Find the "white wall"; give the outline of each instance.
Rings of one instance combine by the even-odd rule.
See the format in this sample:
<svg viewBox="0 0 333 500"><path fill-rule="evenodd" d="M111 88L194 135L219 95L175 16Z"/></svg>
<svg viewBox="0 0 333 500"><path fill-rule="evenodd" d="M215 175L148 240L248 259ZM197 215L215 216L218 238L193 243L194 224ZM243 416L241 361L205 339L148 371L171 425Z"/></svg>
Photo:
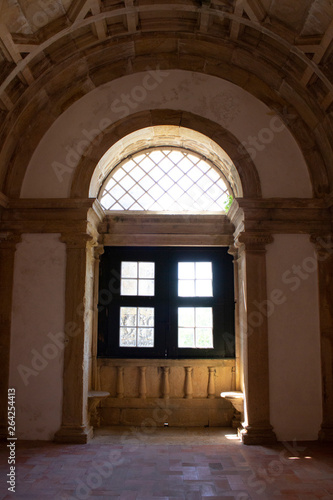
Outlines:
<svg viewBox="0 0 333 500"><path fill-rule="evenodd" d="M22 187L21 197L28 198L69 197L71 182L76 165L94 137L112 123L139 111L157 109L170 109L187 111L216 122L236 136L254 160L260 177L263 197L312 197L312 191L310 179L307 167L298 145L286 127L268 107L243 89L229 82L212 76L182 70L169 70L161 72L148 72L128 75L106 84L91 92L75 103L60 116L42 138L30 161ZM294 118L285 114L284 119L287 123ZM240 154L245 153L240 145Z"/></svg>
<svg viewBox="0 0 333 500"><path fill-rule="evenodd" d="M320 341L317 274L314 248L307 235L274 235L274 243L267 246L267 286L270 303L267 307L269 335L269 361L271 422L279 440L316 440L322 419Z"/></svg>
<svg viewBox="0 0 333 500"><path fill-rule="evenodd" d="M64 323L65 293L65 266L66 260L65 245L59 241L59 234L24 234L21 242L18 246L15 258L10 369L10 387L16 387L16 423L17 437L21 439L52 440L55 432L59 429L61 422L62 395L63 351L61 344L48 336L49 333L56 334L63 331Z"/></svg>

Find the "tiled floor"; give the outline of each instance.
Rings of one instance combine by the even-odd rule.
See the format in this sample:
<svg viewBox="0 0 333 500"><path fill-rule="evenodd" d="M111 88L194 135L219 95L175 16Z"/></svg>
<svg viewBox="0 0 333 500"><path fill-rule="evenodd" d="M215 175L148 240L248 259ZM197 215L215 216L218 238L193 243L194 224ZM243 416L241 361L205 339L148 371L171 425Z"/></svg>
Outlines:
<svg viewBox="0 0 333 500"><path fill-rule="evenodd" d="M170 428L150 429L119 428L100 431L88 445L62 445L50 443L18 443L16 451L16 494L7 492L8 451L2 442L1 455L0 499L11 499L42 500L52 498L56 500L74 499L163 500L218 500L280 500L333 500L333 446L313 442L299 443L282 443L272 447L253 446L249 447L241 444L231 430L221 429L174 429Z"/></svg>

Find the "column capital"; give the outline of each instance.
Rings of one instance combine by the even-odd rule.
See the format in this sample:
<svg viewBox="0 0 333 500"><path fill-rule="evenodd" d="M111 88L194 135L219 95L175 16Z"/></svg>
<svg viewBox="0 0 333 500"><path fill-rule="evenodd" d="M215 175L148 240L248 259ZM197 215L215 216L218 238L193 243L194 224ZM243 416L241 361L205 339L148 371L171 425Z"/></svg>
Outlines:
<svg viewBox="0 0 333 500"><path fill-rule="evenodd" d="M0 249L11 249L15 250L18 243L21 242L21 235L20 233L8 232L0 232Z"/></svg>
<svg viewBox="0 0 333 500"><path fill-rule="evenodd" d="M310 237L310 241L312 242L315 247L316 252L318 256L322 258L322 260L327 258L331 256L333 256L333 234L331 233L313 233Z"/></svg>
<svg viewBox="0 0 333 500"><path fill-rule="evenodd" d="M62 233L60 237L60 241L67 244L67 248L80 249L85 249L87 245L88 244L92 244L90 245L95 246L97 243L96 239L88 234L84 233Z"/></svg>
<svg viewBox="0 0 333 500"><path fill-rule="evenodd" d="M266 252L266 245L271 244L274 240L273 236L268 233L258 233L242 232L236 237L235 242L235 247L241 251L246 250L253 252Z"/></svg>

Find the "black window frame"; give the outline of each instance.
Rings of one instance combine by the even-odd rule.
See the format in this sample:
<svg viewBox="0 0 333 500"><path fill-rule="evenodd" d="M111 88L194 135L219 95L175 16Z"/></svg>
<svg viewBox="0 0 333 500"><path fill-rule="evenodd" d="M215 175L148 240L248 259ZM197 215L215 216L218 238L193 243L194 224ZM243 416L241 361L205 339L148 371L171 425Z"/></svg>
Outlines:
<svg viewBox="0 0 333 500"><path fill-rule="evenodd" d="M194 358L198 359L215 358L235 359L234 296L233 269L232 256L227 253L228 249L224 247L126 247L108 246L101 257L99 283L98 324L98 358L128 358L175 359ZM178 340L178 308L183 306L196 307L213 307L213 348L179 348L177 344ZM154 347L119 347L119 319L121 306L146 307L155 307L154 341ZM213 297L178 297L178 262L188 262L211 261L213 265ZM120 269L122 261L140 261L155 262L155 296L120 296Z"/></svg>

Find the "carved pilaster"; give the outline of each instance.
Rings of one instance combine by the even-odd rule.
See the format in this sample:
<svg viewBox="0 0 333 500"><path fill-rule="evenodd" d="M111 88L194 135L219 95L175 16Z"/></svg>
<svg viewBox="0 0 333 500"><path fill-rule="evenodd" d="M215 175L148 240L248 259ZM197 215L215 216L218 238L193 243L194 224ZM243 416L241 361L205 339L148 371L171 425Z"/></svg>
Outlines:
<svg viewBox="0 0 333 500"><path fill-rule="evenodd" d="M98 375L97 362L97 354L98 332L98 314L99 292L99 275L100 257L104 252L104 245L98 245L94 247L94 269L93 273L94 277L93 304L93 313L92 336L92 350L91 355L92 359L91 370L92 368L91 379L92 390L100 390L100 380Z"/></svg>
<svg viewBox="0 0 333 500"><path fill-rule="evenodd" d="M0 326L1 335L0 336L0 357L1 361L0 366L0 439L5 439L7 436L7 403L9 376L10 354L11 321L12 311L12 300L15 252L17 244L21 241L21 235L14 233L7 232L0 234Z"/></svg>
<svg viewBox="0 0 333 500"><path fill-rule="evenodd" d="M318 277L319 297L320 332L322 376L322 397L323 419L319 433L319 440L333 442L333 234L328 234L322 235L312 234L311 240L315 247L318 261Z"/></svg>
<svg viewBox="0 0 333 500"><path fill-rule="evenodd" d="M242 437L244 444L268 444L276 441L276 437L270 424L268 341L268 330L267 317L258 311L257 304L267 300L266 277L266 245L273 242L272 235L265 233L243 233L238 234L235 245L239 249L240 257L238 262L240 276L242 283L242 307L240 311L240 328L241 354L244 368L243 375L243 383L246 400L247 416L247 424Z"/></svg>
<svg viewBox="0 0 333 500"><path fill-rule="evenodd" d="M233 256L234 283L234 290L235 312L235 354L236 358L235 377L235 387L232 387L232 389L237 390L243 390L242 384L243 376L242 372L243 368L241 360L241 346L240 327L240 323L239 292L240 288L239 279L239 265L238 261L239 257L239 250L233 245L228 248L228 253Z"/></svg>
<svg viewBox="0 0 333 500"><path fill-rule="evenodd" d="M88 421L88 357L87 346L89 345L88 338L91 334L87 311L89 307L91 291L86 277L88 258L88 248L97 243L95 240L85 233L77 234L62 234L61 241L65 242L67 247L66 258L65 323L64 329L66 336L64 354L62 423L60 430L55 434L55 441L62 442L85 443L92 437L92 429Z"/></svg>

